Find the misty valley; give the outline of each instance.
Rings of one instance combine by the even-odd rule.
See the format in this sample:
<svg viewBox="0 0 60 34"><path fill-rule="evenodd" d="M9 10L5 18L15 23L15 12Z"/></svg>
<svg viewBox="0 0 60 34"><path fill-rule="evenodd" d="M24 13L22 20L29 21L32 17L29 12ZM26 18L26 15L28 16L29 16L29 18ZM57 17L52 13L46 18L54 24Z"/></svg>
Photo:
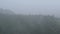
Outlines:
<svg viewBox="0 0 60 34"><path fill-rule="evenodd" d="M28 15L16 14L12 11L7 9L4 9L0 8L0 34L60 34L60 18L54 17L56 16L44 15Z"/></svg>

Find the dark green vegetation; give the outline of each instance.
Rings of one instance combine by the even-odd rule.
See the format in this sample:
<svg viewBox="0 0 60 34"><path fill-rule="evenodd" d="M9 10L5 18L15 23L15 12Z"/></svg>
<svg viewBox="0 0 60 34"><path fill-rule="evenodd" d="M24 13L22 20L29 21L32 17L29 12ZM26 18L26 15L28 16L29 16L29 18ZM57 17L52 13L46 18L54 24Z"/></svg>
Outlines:
<svg viewBox="0 0 60 34"><path fill-rule="evenodd" d="M11 10L6 10L0 9L0 34L60 34L60 26L59 28L60 24L60 19L53 16L49 16L37 15L17 15L10 11ZM4 13L4 11L5 11L5 12Z"/></svg>

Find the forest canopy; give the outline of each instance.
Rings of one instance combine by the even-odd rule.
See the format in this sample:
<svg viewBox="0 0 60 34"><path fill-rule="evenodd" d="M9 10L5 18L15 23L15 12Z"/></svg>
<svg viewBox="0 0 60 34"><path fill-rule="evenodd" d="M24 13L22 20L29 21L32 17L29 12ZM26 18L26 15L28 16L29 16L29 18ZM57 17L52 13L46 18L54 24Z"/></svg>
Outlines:
<svg viewBox="0 0 60 34"><path fill-rule="evenodd" d="M60 26L59 28L60 24L60 18L54 17L55 16L46 15L48 16L44 15L16 15L13 11L6 9L4 9L0 8L0 34L60 34Z"/></svg>

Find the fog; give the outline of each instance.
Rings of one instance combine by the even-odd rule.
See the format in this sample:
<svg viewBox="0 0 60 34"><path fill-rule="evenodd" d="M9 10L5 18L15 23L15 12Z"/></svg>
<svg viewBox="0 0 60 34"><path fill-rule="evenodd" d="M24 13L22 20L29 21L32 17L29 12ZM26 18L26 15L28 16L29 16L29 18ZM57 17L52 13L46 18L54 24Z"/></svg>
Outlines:
<svg viewBox="0 0 60 34"><path fill-rule="evenodd" d="M20 14L41 14L45 15L49 14L50 15L54 15L59 16L60 10L59 11L60 7L60 1L59 3L60 0L0 0L0 8L4 8L13 10L15 13Z"/></svg>
<svg viewBox="0 0 60 34"><path fill-rule="evenodd" d="M60 0L0 0L0 34L60 34Z"/></svg>

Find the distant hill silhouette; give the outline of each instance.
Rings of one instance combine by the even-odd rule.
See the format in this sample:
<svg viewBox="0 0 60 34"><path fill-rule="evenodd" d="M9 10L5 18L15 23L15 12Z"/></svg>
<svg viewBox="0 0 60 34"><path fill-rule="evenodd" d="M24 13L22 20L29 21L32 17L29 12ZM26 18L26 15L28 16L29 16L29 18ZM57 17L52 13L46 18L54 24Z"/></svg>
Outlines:
<svg viewBox="0 0 60 34"><path fill-rule="evenodd" d="M8 9L6 9L0 8L0 13L3 14L14 14L14 12Z"/></svg>

